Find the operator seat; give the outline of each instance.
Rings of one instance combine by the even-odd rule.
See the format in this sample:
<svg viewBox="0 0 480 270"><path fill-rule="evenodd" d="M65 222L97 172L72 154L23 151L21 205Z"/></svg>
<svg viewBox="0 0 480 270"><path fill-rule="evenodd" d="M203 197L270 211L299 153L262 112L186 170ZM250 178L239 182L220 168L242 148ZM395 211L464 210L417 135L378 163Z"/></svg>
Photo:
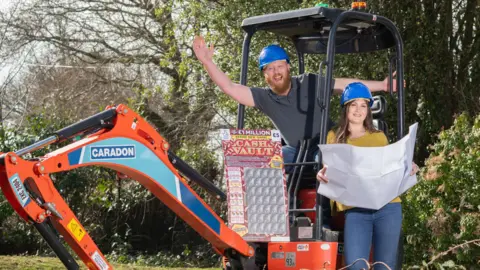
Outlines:
<svg viewBox="0 0 480 270"><path fill-rule="evenodd" d="M386 122L385 123L384 115L387 109L387 102L384 96L376 95L378 96L373 96L374 103L373 104L371 108L373 119L373 123L375 128L381 131L383 131L387 138L388 138L388 126Z"/></svg>

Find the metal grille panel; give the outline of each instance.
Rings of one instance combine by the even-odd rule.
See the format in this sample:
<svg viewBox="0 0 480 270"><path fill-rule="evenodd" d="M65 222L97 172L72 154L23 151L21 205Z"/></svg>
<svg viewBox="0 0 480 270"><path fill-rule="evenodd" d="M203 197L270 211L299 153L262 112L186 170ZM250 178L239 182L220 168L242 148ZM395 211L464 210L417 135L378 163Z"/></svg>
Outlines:
<svg viewBox="0 0 480 270"><path fill-rule="evenodd" d="M281 169L267 168L244 168L244 177L246 184L246 198L247 204L248 230L250 234L282 235L287 233L286 222L286 205L285 201L283 175Z"/></svg>

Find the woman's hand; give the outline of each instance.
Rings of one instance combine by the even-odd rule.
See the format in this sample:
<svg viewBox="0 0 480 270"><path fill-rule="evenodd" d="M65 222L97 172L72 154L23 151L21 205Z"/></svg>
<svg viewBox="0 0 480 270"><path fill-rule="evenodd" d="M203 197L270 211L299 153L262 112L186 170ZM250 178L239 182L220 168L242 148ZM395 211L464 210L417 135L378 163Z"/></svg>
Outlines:
<svg viewBox="0 0 480 270"><path fill-rule="evenodd" d="M412 169L410 173L411 177L412 176L418 172L419 168L413 161L412 163Z"/></svg>
<svg viewBox="0 0 480 270"><path fill-rule="evenodd" d="M318 172L316 177L318 181L325 183L328 183L328 179L325 174L327 168L328 167L324 165L324 167Z"/></svg>

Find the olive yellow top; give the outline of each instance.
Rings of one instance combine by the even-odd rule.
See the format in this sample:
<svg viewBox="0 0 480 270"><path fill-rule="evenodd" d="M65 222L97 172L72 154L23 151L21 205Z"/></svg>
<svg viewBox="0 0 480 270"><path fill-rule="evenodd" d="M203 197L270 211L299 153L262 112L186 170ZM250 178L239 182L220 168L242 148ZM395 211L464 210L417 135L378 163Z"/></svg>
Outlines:
<svg viewBox="0 0 480 270"><path fill-rule="evenodd" d="M347 139L347 144L360 147L379 147L388 145L388 140L383 132L373 132L375 133L366 132L366 134L360 137L352 139L350 138ZM335 212L345 211L354 207L347 206L332 200L331 203L332 210L332 214L335 214ZM335 144L335 131L330 131L327 136L327 144ZM398 197L391 201L391 203L400 202L402 200Z"/></svg>

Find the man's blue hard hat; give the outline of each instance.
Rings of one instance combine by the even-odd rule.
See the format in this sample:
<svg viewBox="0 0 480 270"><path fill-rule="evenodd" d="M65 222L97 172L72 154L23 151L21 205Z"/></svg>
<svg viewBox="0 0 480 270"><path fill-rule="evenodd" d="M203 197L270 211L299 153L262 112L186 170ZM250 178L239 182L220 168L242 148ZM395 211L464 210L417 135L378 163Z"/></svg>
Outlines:
<svg viewBox="0 0 480 270"><path fill-rule="evenodd" d="M362 83L358 82L354 82L347 85L344 90L341 97L341 106L343 106L349 102L355 99L364 99L369 100L369 106L371 107L373 104L373 98L371 93L367 86Z"/></svg>
<svg viewBox="0 0 480 270"><path fill-rule="evenodd" d="M259 56L259 68L261 72L265 66L275 61L280 60L286 60L290 65L290 61L288 55L284 49L277 45L270 45L263 48Z"/></svg>

